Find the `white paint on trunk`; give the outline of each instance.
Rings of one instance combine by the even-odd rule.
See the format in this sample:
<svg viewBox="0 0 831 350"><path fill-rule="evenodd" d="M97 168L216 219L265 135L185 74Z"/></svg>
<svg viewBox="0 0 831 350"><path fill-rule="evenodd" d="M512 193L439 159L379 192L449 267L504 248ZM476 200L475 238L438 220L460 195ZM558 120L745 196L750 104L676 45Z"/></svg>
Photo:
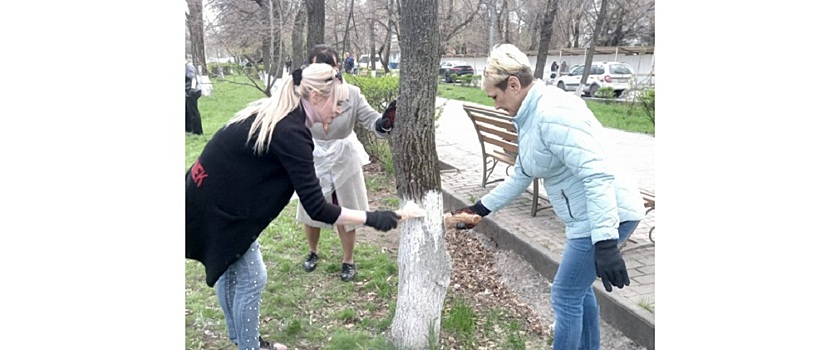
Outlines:
<svg viewBox="0 0 831 350"><path fill-rule="evenodd" d="M441 312L450 278L451 266L444 239L443 210L443 198L440 191L428 191L420 203L427 213L426 217L406 220L399 226L400 238L398 260L399 274L398 301L391 329L391 338L399 349L425 349L429 347L428 342L432 330L435 340L439 337L441 322Z"/></svg>

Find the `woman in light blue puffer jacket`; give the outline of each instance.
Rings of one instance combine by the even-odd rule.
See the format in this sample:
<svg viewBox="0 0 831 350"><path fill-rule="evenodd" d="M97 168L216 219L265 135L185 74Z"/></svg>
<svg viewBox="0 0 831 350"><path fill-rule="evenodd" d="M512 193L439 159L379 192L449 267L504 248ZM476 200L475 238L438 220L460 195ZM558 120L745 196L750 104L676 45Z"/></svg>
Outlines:
<svg viewBox="0 0 831 350"><path fill-rule="evenodd" d="M473 213L483 216L502 208L524 192L535 178L542 178L554 212L565 223L567 241L560 265L551 288L551 299L556 321L553 349L600 349L599 311L592 285L596 276L601 278L607 292L612 292L612 285L621 288L629 284L629 277L618 247L632 233L644 216L644 206L636 185L622 178L611 166L603 151L599 135L603 128L582 99L534 79L528 57L514 46L507 43L493 48L484 72L484 88L493 100L496 108L504 110L511 116L518 133L519 152L513 174L473 205L453 212Z"/></svg>

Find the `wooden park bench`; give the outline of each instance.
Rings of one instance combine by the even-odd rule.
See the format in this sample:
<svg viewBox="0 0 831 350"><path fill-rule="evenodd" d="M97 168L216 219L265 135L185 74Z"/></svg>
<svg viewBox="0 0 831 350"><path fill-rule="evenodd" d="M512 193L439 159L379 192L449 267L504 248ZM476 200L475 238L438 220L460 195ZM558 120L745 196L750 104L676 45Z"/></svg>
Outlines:
<svg viewBox="0 0 831 350"><path fill-rule="evenodd" d="M479 139L483 157L483 173L482 186L505 180L505 178L491 178L497 165L501 162L507 165L506 176L508 175L508 170L515 165L516 157L518 153L518 139L516 130L512 123L512 118L505 113L492 107L471 103L464 103L463 108L473 123ZM539 190L540 178L534 178L531 193L533 197L532 201L531 216L535 216L540 211L549 207L539 207Z"/></svg>
<svg viewBox="0 0 831 350"><path fill-rule="evenodd" d="M650 243L644 244L639 245L631 248L623 249L629 241L632 241L631 236L629 240L628 240L619 246L621 253L624 253L645 248L654 247L655 243L653 233L655 227L654 225L650 228L648 236ZM645 214L649 214L651 212L655 210L655 196L653 192L644 189L640 189L640 194L642 195L644 202L644 207L647 208Z"/></svg>

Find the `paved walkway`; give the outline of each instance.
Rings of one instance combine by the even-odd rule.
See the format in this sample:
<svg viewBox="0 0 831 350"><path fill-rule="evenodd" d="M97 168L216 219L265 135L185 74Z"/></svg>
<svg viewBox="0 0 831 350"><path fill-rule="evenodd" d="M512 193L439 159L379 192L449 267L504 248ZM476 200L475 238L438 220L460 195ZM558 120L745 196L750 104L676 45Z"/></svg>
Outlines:
<svg viewBox="0 0 831 350"><path fill-rule="evenodd" d="M631 281L631 286L606 293L599 279L595 284L603 319L643 346L654 350L655 271L654 248L649 245L648 234L650 228L654 226L654 215L656 211L652 211L633 234L623 250ZM437 98L437 106L445 106L437 122L436 139L437 153L445 168L442 172L442 186L445 193L445 205L453 209L471 204L496 186L492 184L482 188L482 165L481 148L473 125L462 108L463 102ZM550 209L543 210L534 217L530 216L531 196L530 192L523 195L501 210L486 217L476 230L492 237L503 248L515 250L524 257L542 274L551 280L561 258L565 243L564 226ZM618 163L625 161L630 171L639 178L640 187L654 192L654 148L655 140L654 136L607 129L606 146L610 159ZM493 175L505 175L505 168L497 167ZM652 236L657 239L657 229ZM546 206L547 202L542 200L541 205Z"/></svg>

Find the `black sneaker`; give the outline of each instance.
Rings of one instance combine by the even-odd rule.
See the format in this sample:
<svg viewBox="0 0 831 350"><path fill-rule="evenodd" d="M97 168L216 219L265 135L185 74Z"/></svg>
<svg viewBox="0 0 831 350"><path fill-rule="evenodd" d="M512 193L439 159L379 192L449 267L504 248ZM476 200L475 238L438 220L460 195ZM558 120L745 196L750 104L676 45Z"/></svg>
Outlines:
<svg viewBox="0 0 831 350"><path fill-rule="evenodd" d="M356 269L354 264L342 263L342 270L340 276L342 281L350 281L354 279L356 275Z"/></svg>
<svg viewBox="0 0 831 350"><path fill-rule="evenodd" d="M260 350L285 350L288 348L284 345L279 343L273 343L266 341L260 336L259 339L259 346Z"/></svg>
<svg viewBox="0 0 831 350"><path fill-rule="evenodd" d="M311 272L315 270L317 266L318 259L318 255L314 252L310 252L304 263L303 267L306 272Z"/></svg>
<svg viewBox="0 0 831 350"><path fill-rule="evenodd" d="M260 336L259 339L259 346L261 350L263 349L267 349L270 350L274 349L271 345L271 343L266 341Z"/></svg>

